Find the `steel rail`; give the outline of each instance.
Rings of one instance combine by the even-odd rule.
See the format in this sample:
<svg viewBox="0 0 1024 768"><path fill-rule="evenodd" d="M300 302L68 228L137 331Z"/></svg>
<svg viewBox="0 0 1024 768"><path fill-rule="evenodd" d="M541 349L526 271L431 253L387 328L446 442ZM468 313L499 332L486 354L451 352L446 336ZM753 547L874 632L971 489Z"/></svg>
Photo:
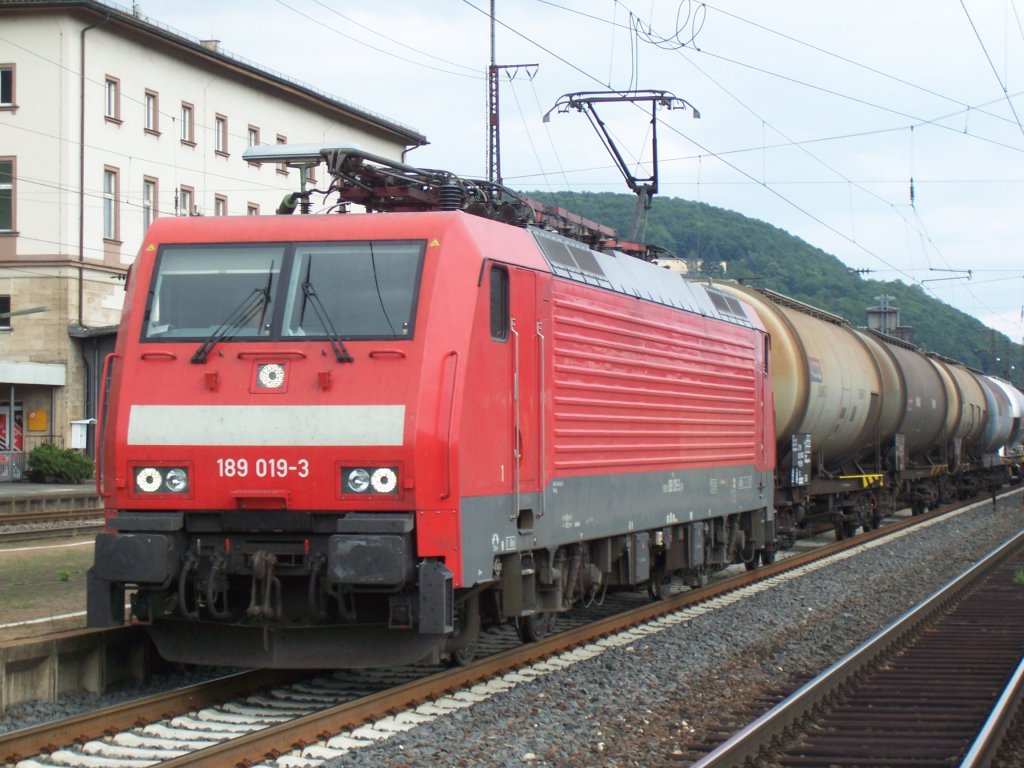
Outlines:
<svg viewBox="0 0 1024 768"><path fill-rule="evenodd" d="M992 765L1007 730L1018 712L1024 692L1024 658L1022 658L1009 682L993 708L977 737L960 764L960 768L981 768Z"/></svg>
<svg viewBox="0 0 1024 768"><path fill-rule="evenodd" d="M798 722L827 700L836 691L865 668L911 635L988 575L992 569L1007 559L1024 540L1023 530L954 580L842 658L832 666L811 680L775 707L739 731L715 749L692 764L690 768L721 768L739 765L757 758L763 747L780 738Z"/></svg>

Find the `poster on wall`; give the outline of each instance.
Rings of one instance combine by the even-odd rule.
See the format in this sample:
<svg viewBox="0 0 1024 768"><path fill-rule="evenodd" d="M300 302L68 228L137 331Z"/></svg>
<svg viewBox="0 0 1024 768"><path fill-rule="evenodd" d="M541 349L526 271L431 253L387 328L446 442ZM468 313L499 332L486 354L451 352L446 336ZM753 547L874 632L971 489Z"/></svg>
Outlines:
<svg viewBox="0 0 1024 768"><path fill-rule="evenodd" d="M8 424L11 414L9 403L0 403L0 450L7 451L24 451L23 407L21 403L15 403L14 415L13 436Z"/></svg>
<svg viewBox="0 0 1024 768"><path fill-rule="evenodd" d="M8 403L0 403L0 481L21 480L23 473L24 456L17 456L14 452L24 451L24 436L22 403L15 403L13 415L13 430L10 423L11 417L11 410Z"/></svg>

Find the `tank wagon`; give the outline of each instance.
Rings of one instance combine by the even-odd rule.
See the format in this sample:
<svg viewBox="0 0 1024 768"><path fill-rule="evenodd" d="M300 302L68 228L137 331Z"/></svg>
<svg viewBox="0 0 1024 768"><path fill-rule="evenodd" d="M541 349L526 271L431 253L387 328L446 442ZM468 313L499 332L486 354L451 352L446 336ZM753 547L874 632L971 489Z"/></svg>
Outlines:
<svg viewBox="0 0 1024 768"><path fill-rule="evenodd" d="M860 527L876 527L882 518L899 508L910 506L918 513L942 501L970 497L1019 479L1019 461L1006 457L1007 448L1021 445L1024 395L1006 381L971 370L953 360L919 351L915 346L877 332L857 328L840 318L777 293L721 282L715 286L752 307L772 337L771 362L778 462L775 499L781 544L787 544L804 532L834 526L839 538L853 534Z"/></svg>
<svg viewBox="0 0 1024 768"><path fill-rule="evenodd" d="M131 269L117 347L105 362L96 476L107 519L89 575L88 620L93 627L122 621L127 590L134 618L147 624L161 654L177 661L271 667L355 667L440 659L467 660L482 626L513 621L525 642L543 636L553 615L611 590L644 588L657 597L673 573L696 585L725 564L770 562L775 553L775 423L768 367L769 336L751 307L715 287L676 279L613 241L609 230L517 198L499 187L394 163L352 149L334 148L313 153L333 173L330 193L374 212L337 215L157 219ZM282 211L306 205L310 192L288 197ZM258 149L246 159L287 162Z"/></svg>

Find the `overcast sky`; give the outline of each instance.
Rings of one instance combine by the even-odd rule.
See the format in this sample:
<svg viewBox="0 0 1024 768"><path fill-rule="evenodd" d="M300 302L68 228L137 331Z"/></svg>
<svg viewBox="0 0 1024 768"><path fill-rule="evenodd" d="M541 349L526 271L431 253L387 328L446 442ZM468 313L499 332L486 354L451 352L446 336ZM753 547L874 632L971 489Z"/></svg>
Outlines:
<svg viewBox="0 0 1024 768"><path fill-rule="evenodd" d="M1021 245L1024 189L1024 0L863 0L859 2L718 0L705 4L668 0L497 0L497 64L539 64L532 78L523 70L501 79L501 169L505 183L520 190L629 191L584 115L574 111L541 119L564 93L633 88L666 90L697 107L700 119L683 109L659 111L660 194L713 204L771 223L839 257L850 268L869 270L872 278L913 283L1020 342L1024 337L1024 258ZM486 177L486 68L490 61L489 0L218 0L141 0L140 13L196 38L219 40L223 49L425 133L431 144L410 153L408 163ZM646 163L650 156L649 116L628 105L600 110L630 163ZM338 137L288 136L297 143ZM644 164L633 167L639 177L651 173Z"/></svg>

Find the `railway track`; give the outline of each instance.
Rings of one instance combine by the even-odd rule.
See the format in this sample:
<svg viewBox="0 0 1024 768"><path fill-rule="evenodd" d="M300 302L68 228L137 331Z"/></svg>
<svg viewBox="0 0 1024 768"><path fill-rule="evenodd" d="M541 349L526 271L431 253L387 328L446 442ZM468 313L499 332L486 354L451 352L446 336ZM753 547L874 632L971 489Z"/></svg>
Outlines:
<svg viewBox="0 0 1024 768"><path fill-rule="evenodd" d="M103 508L87 507L71 509L18 511L20 512L0 514L0 543L7 543L94 533L99 532L103 526Z"/></svg>
<svg viewBox="0 0 1024 768"><path fill-rule="evenodd" d="M12 755L7 739L19 737L19 756L46 751L45 761L26 760L22 767L82 764L84 754L90 764L101 765L105 754L112 760L157 761L163 766L251 764L298 748L309 760L326 758L491 696L553 668L563 667L687 619L688 612L706 610L695 605L720 597L732 601L742 589L758 589L757 584L813 563L952 511L948 509L896 522L886 528L784 559L758 570L722 579L703 588L680 592L654 604L637 595L630 609L572 627L538 643L517 646L514 633L487 635L481 652L489 654L470 666L450 669L408 668L390 672L341 672L328 676L313 676L285 686L234 698L197 711L191 702L162 709L169 715L160 722L82 724L68 731L67 726L54 724L64 736L50 736L42 725L30 736L0 735L0 759ZM217 696L201 692L196 695L212 702ZM66 736L73 731L75 743L69 747Z"/></svg>
<svg viewBox="0 0 1024 768"><path fill-rule="evenodd" d="M1015 606L1024 594L1024 533L1020 533L987 558L865 643L697 762L693 768L721 768L753 763L784 767L824 766L988 765L998 749L1002 735L1014 717L1024 674L1024 621Z"/></svg>

